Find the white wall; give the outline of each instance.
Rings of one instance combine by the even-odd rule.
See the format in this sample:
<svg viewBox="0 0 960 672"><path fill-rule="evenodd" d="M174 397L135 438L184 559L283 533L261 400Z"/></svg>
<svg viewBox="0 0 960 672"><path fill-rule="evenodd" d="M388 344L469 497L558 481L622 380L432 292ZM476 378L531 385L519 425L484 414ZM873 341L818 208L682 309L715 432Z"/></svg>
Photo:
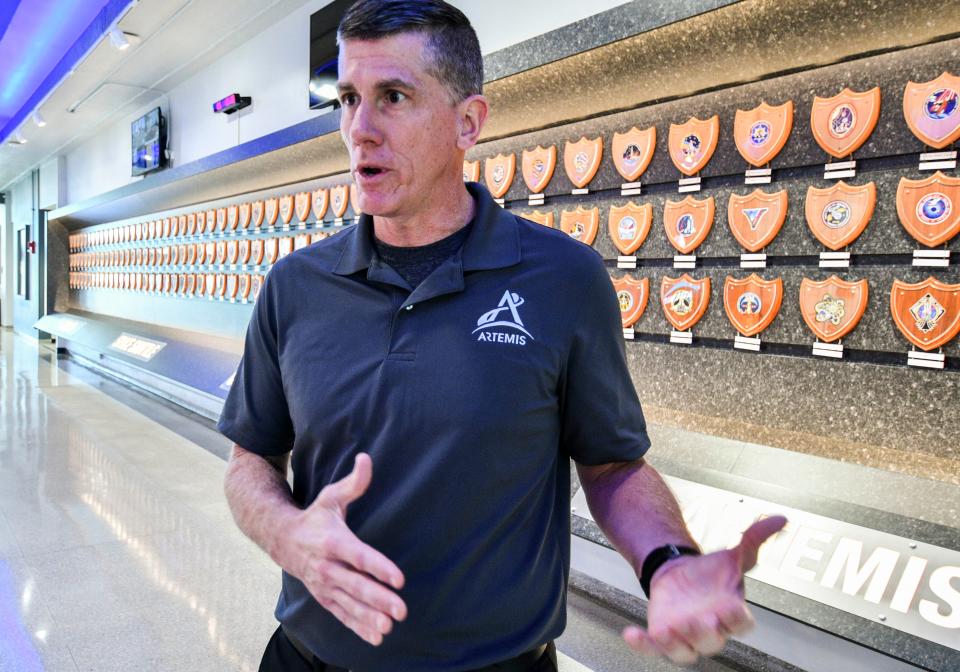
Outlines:
<svg viewBox="0 0 960 672"><path fill-rule="evenodd" d="M169 122L168 143L174 165L185 164L304 121L320 114L308 109L309 16L327 4L330 0L312 0L167 93L146 104L137 112L105 129L66 156L66 202L76 203L141 179L130 176L130 122L159 104ZM489 53L621 4L624 0L553 0L544 12L544 3L509 0L453 0L452 4L464 11L474 24L484 53ZM254 104L236 115L212 114L211 103L233 92L252 96Z"/></svg>

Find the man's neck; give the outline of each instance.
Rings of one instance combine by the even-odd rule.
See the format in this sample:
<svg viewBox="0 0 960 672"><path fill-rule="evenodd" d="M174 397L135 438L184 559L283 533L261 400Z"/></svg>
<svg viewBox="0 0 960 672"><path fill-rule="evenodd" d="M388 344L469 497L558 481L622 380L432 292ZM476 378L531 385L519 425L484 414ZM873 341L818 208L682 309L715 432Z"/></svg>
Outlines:
<svg viewBox="0 0 960 672"><path fill-rule="evenodd" d="M382 216L374 216L374 231L377 238L384 243L397 247L415 247L427 245L447 237L463 227L473 219L476 207L474 200L461 181L450 197L442 198L424 199L432 204L429 210L419 212L409 216L386 217Z"/></svg>

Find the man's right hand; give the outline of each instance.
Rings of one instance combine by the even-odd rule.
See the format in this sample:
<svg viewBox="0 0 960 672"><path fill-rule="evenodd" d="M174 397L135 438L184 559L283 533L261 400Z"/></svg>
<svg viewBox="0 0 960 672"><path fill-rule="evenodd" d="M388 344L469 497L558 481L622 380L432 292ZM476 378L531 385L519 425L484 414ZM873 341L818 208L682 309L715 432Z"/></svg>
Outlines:
<svg viewBox="0 0 960 672"><path fill-rule="evenodd" d="M384 635L391 631L394 621L403 621L407 614L406 604L390 586L397 590L403 587L404 577L399 568L385 556L359 539L347 526L345 520L347 507L366 493L372 478L372 459L363 453L356 455L353 471L346 477L325 487L312 504L298 515L285 540L282 567L301 581L319 603L359 636L374 646L381 644Z"/></svg>

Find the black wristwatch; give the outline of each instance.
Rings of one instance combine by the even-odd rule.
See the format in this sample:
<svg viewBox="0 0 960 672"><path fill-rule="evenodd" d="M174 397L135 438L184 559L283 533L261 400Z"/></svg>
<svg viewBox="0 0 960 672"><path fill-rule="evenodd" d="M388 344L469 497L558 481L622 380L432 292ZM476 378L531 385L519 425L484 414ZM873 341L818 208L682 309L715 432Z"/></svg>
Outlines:
<svg viewBox="0 0 960 672"><path fill-rule="evenodd" d="M673 544L668 544L657 548L650 552L643 563L640 578L640 583L642 589L649 599L650 595L650 584L653 577L656 572L664 563L681 556L698 556L702 554L698 549L685 546L677 546Z"/></svg>

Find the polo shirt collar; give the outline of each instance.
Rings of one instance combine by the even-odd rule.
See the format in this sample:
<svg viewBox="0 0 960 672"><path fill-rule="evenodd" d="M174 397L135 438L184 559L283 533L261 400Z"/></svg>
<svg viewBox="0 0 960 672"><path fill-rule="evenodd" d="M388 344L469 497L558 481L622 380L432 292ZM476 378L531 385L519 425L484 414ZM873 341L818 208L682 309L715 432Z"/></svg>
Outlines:
<svg viewBox="0 0 960 672"><path fill-rule="evenodd" d="M461 251L462 271L504 268L517 264L521 260L519 233L515 218L495 202L486 188L478 183L467 182L466 186L477 206L471 229ZM370 268L377 256L373 244L373 217L362 213L356 226L345 235L349 236L334 270L338 275L348 275Z"/></svg>

